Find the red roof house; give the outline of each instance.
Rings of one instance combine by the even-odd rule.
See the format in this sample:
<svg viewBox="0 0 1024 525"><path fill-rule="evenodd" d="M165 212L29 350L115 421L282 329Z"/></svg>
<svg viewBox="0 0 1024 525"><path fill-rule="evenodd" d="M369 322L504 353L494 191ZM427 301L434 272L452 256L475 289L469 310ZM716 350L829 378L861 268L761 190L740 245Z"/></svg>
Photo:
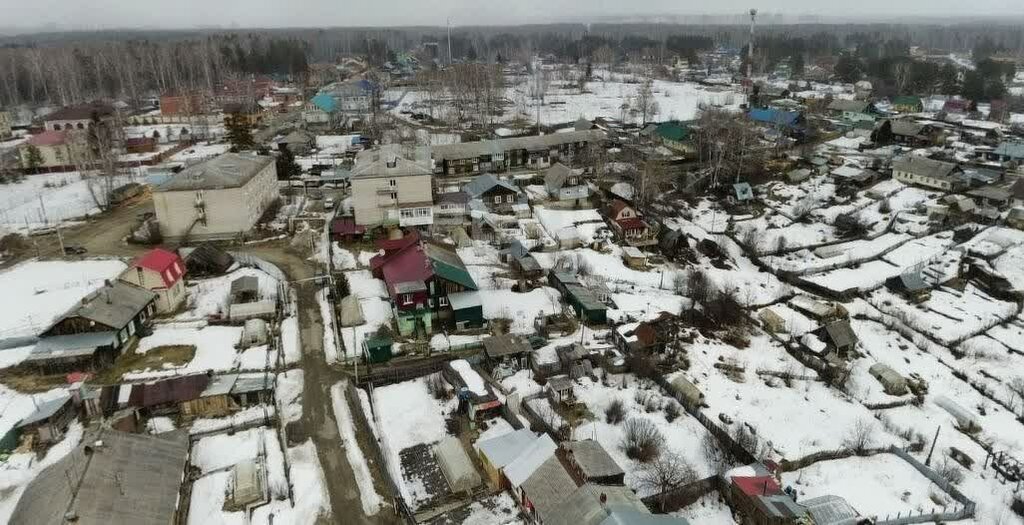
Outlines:
<svg viewBox="0 0 1024 525"><path fill-rule="evenodd" d="M62 145L67 141L67 137L64 131L47 130L39 134L31 136L24 144L38 147Z"/></svg>
<svg viewBox="0 0 1024 525"><path fill-rule="evenodd" d="M131 265L121 276L121 280L156 292L158 296L156 303L158 313L174 312L182 303L186 296L184 283L185 263L177 253L158 248L147 252L135 260Z"/></svg>
<svg viewBox="0 0 1024 525"><path fill-rule="evenodd" d="M732 477L732 481L734 486L747 496L768 496L781 494L783 493L781 488L772 476L748 476L744 477Z"/></svg>

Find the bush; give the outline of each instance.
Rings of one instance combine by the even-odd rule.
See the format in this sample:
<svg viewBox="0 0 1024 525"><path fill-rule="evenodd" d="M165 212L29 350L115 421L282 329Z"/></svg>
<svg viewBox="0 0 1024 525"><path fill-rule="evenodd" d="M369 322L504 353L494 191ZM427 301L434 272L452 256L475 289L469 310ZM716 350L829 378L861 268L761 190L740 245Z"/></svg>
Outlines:
<svg viewBox="0 0 1024 525"><path fill-rule="evenodd" d="M945 458L936 470L939 475L951 484L956 485L960 484L964 478L963 470L955 463L949 460L949 458Z"/></svg>
<svg viewBox="0 0 1024 525"><path fill-rule="evenodd" d="M650 462L659 456L664 442L664 437L655 425L650 420L640 417L633 417L624 422L624 434L621 445L628 458L644 463Z"/></svg>
<svg viewBox="0 0 1024 525"><path fill-rule="evenodd" d="M644 406L647 413L653 413L661 409L661 403L659 398L654 395L648 396L648 398Z"/></svg>
<svg viewBox="0 0 1024 525"><path fill-rule="evenodd" d="M436 372L427 377L427 385L428 391L435 399L442 400L447 400L451 398L452 394L446 382L440 373Z"/></svg>
<svg viewBox="0 0 1024 525"><path fill-rule="evenodd" d="M607 423L616 425L620 423L625 419L626 409L623 402L619 399L614 399L605 410L606 421Z"/></svg>
<svg viewBox="0 0 1024 525"><path fill-rule="evenodd" d="M670 423L677 419L681 414L681 409L679 403L674 401L670 401L666 402L664 406L664 411L666 420Z"/></svg>

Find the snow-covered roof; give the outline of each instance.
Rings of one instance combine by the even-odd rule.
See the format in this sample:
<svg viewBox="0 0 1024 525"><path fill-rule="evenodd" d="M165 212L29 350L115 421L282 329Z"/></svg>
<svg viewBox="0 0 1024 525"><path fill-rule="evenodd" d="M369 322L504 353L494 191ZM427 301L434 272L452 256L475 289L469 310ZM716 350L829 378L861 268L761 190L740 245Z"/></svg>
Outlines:
<svg viewBox="0 0 1024 525"><path fill-rule="evenodd" d="M496 468L500 469L511 463L530 448L533 443L538 440L539 436L528 429L523 428L485 441L478 442L476 446L487 458L490 464Z"/></svg>
<svg viewBox="0 0 1024 525"><path fill-rule="evenodd" d="M505 467L505 474L510 483L514 487L519 487L523 483L548 459L554 456L557 446L551 438L547 434L543 434L540 438L536 440L512 462Z"/></svg>

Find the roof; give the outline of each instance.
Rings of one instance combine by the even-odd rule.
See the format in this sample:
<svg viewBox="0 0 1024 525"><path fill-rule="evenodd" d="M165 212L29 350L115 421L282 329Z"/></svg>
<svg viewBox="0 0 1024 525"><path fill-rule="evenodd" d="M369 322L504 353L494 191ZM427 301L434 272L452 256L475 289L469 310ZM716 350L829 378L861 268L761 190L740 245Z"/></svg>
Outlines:
<svg viewBox="0 0 1024 525"><path fill-rule="evenodd" d="M578 465L586 479L611 477L624 474L623 470L608 453L601 444L593 440L582 440L584 441L566 442L561 446L572 453L573 461Z"/></svg>
<svg viewBox="0 0 1024 525"><path fill-rule="evenodd" d="M352 171L352 179L395 178L417 176L432 176L432 170L428 161L421 156L415 160L408 159L399 145L390 145L375 149L363 151L357 157L356 164Z"/></svg>
<svg viewBox="0 0 1024 525"><path fill-rule="evenodd" d="M331 94L322 93L315 96L311 99L311 103L319 109L327 113L333 113L337 108L337 101Z"/></svg>
<svg viewBox="0 0 1024 525"><path fill-rule="evenodd" d="M788 127L795 127L799 121L801 115L797 112L792 112L773 109L753 109L749 111L748 116L755 121L775 125L780 125Z"/></svg>
<svg viewBox="0 0 1024 525"><path fill-rule="evenodd" d="M66 131L48 130L39 134L30 136L25 142L26 145L35 146L53 146L63 144L67 141L67 136Z"/></svg>
<svg viewBox="0 0 1024 525"><path fill-rule="evenodd" d="M473 463L463 447L460 440L454 436L448 436L432 446L433 452L449 486L453 492L460 492L467 491L481 484L482 480Z"/></svg>
<svg viewBox="0 0 1024 525"><path fill-rule="evenodd" d="M159 274L166 287L169 287L176 283L182 276L184 271L184 265L181 264L181 259L176 253L157 248L147 252L133 262L133 267L139 267L153 271ZM181 271L174 267L176 262Z"/></svg>
<svg viewBox="0 0 1024 525"><path fill-rule="evenodd" d="M27 486L11 516L11 522L23 525L48 525L63 523L69 510L78 518L76 522L81 525L119 524L148 525L164 525L172 522L179 502L179 490L188 456L189 445L187 429L153 436L127 433L107 428L89 434L66 456L43 470Z"/></svg>
<svg viewBox="0 0 1024 525"><path fill-rule="evenodd" d="M95 332L43 337L32 350L26 361L43 361L51 359L57 359L88 356L92 355L99 347L112 346L116 341L117 331L105 331L103 332Z"/></svg>
<svg viewBox="0 0 1024 525"><path fill-rule="evenodd" d="M893 170L905 172L924 177L949 180L953 179L953 174L957 168L957 164L934 160L924 157L913 155L912 154L893 160Z"/></svg>
<svg viewBox="0 0 1024 525"><path fill-rule="evenodd" d="M629 488L622 486L603 486L591 484L585 484L577 489L563 501L559 504L555 511L548 515L542 516L546 525L598 525L604 523L613 512L630 512L650 515L649 511L638 496Z"/></svg>
<svg viewBox="0 0 1024 525"><path fill-rule="evenodd" d="M529 478L522 483L522 487L537 513L541 516L545 523L551 518L559 515L560 504L570 497L577 489L576 484L556 456L552 455L539 465Z"/></svg>
<svg viewBox="0 0 1024 525"><path fill-rule="evenodd" d="M967 194L973 196L991 200L1006 201L1010 199L1012 195L1009 189L996 186L986 185L969 191Z"/></svg>
<svg viewBox="0 0 1024 525"><path fill-rule="evenodd" d="M1024 142L1001 142L992 153L1002 156L1007 156L1016 159L1024 159Z"/></svg>
<svg viewBox="0 0 1024 525"><path fill-rule="evenodd" d="M665 514L652 514L648 512L626 509L617 509L612 511L609 515L600 525L689 525L690 522L684 518Z"/></svg>
<svg viewBox="0 0 1024 525"><path fill-rule="evenodd" d="M55 414L71 401L70 395L61 395L63 396L38 404L35 411L18 423L16 427L21 428L39 422L46 420Z"/></svg>
<svg viewBox="0 0 1024 525"><path fill-rule="evenodd" d="M478 442L475 446L487 459L490 464L499 470L508 465L529 449L532 443L540 439L538 435L528 429L524 428L493 438Z"/></svg>
<svg viewBox="0 0 1024 525"><path fill-rule="evenodd" d="M866 101L836 99L831 102L828 107L829 110L837 111L861 113L865 113L871 108L871 103Z"/></svg>
<svg viewBox="0 0 1024 525"><path fill-rule="evenodd" d="M782 494L782 491L778 484L773 477L765 475L760 476L735 476L731 478L732 483L748 496L769 495L775 495Z"/></svg>
<svg viewBox="0 0 1024 525"><path fill-rule="evenodd" d="M835 346L840 347L854 345L857 343L858 339L851 327L849 320L845 319L829 323L823 327L824 331Z"/></svg>
<svg viewBox="0 0 1024 525"><path fill-rule="evenodd" d="M274 376L266 373L249 373L238 375L231 390L231 394L238 394L254 392L262 392L274 389Z"/></svg>
<svg viewBox="0 0 1024 525"><path fill-rule="evenodd" d="M52 113L48 114L45 118L45 122L69 120L83 120L92 119L95 113L98 117L103 117L114 113L114 107L104 103L97 102L64 107Z"/></svg>
<svg viewBox="0 0 1024 525"><path fill-rule="evenodd" d="M430 260L435 275L444 279L461 285L471 290L475 290L478 288L475 282L459 256L454 252L445 249L433 244L428 243L424 245L426 255Z"/></svg>
<svg viewBox="0 0 1024 525"><path fill-rule="evenodd" d="M613 216L619 215L623 210L628 209L633 209L630 205L624 201L620 199L614 199L611 204L610 207Z"/></svg>
<svg viewBox="0 0 1024 525"><path fill-rule="evenodd" d="M909 272L896 276L902 288L910 292L925 290L929 288L926 282L924 281L919 272Z"/></svg>
<svg viewBox="0 0 1024 525"><path fill-rule="evenodd" d="M544 178L546 188L550 191L560 189L565 185L565 181L574 173L573 170L559 162L546 170Z"/></svg>
<svg viewBox="0 0 1024 525"><path fill-rule="evenodd" d="M178 403L198 399L206 389L210 382L210 376L204 373L170 378L148 383L133 384L128 402L129 406L143 408L171 403Z"/></svg>
<svg viewBox="0 0 1024 525"><path fill-rule="evenodd" d="M524 354L532 351L530 344L524 336L512 334L501 334L483 339L484 350L488 357L494 358L517 354Z"/></svg>
<svg viewBox="0 0 1024 525"><path fill-rule="evenodd" d="M187 254L186 260L186 264L192 272L200 271L222 273L228 270L234 262L233 257L227 252L211 243L207 242L201 244Z"/></svg>
<svg viewBox="0 0 1024 525"><path fill-rule="evenodd" d="M542 434L539 438L531 443L515 459L508 463L505 469L505 474L512 487L518 487L528 480L544 462L554 457L557 446L548 434Z"/></svg>
<svg viewBox="0 0 1024 525"><path fill-rule="evenodd" d="M471 199L470 195L465 191L459 191L457 192L451 192L436 194L435 199L436 203L440 204L444 203L457 204L467 204Z"/></svg>
<svg viewBox="0 0 1024 525"><path fill-rule="evenodd" d="M432 147L432 154L434 159L439 162L446 160L472 158L517 150L535 150L546 149L568 143L601 141L605 138L605 134L599 130L586 130L525 137L518 137L443 145Z"/></svg>
<svg viewBox="0 0 1024 525"><path fill-rule="evenodd" d="M315 136L307 131L301 130L295 130L293 131L277 141L278 144L311 144L315 143Z"/></svg>
<svg viewBox="0 0 1024 525"><path fill-rule="evenodd" d="M145 308L156 299L157 295L152 291L121 281L113 281L85 297L82 303L56 321L55 325L70 317L80 317L117 330L124 327Z"/></svg>
<svg viewBox="0 0 1024 525"><path fill-rule="evenodd" d="M498 178L494 175L489 173L480 175L474 178L463 187L463 191L468 197L466 201L473 198L479 198L485 193L497 187L517 194L521 193L519 188L505 181Z"/></svg>
<svg viewBox="0 0 1024 525"><path fill-rule="evenodd" d="M365 226L356 224L354 218L350 217L338 217L331 221L331 233L339 235L360 235L364 234L366 230Z"/></svg>
<svg viewBox="0 0 1024 525"><path fill-rule="evenodd" d="M908 105L919 106L923 105L922 101L919 97L913 96L896 96L892 101L892 106L904 106Z"/></svg>
<svg viewBox="0 0 1024 525"><path fill-rule="evenodd" d="M574 123L574 131L581 131L590 130L594 128L594 123L589 120L585 118L581 117Z"/></svg>
<svg viewBox="0 0 1024 525"><path fill-rule="evenodd" d="M564 375L558 375L560 376L549 377L547 383L548 387L556 392L573 388L573 382L568 376Z"/></svg>
<svg viewBox="0 0 1024 525"><path fill-rule="evenodd" d="M253 275L246 275L237 278L231 281L230 290L231 295L248 292L258 292L258 284L259 282L257 277Z"/></svg>
<svg viewBox="0 0 1024 525"><path fill-rule="evenodd" d="M216 157L195 165L186 168L155 189L159 192L205 190L213 190L243 187L252 179L266 168L274 164L275 157L235 153L225 153Z"/></svg>
<svg viewBox="0 0 1024 525"><path fill-rule="evenodd" d="M916 137L921 136L927 126L923 124L904 119L898 119L896 120L890 120L891 131L895 135Z"/></svg>
<svg viewBox="0 0 1024 525"><path fill-rule="evenodd" d="M607 310L607 306L599 300L590 289L579 285L567 284L566 287L567 293L574 298L581 305L584 310L591 311L599 310L603 311Z"/></svg>
<svg viewBox="0 0 1024 525"><path fill-rule="evenodd" d="M777 495L757 496L756 500L763 513L770 517L783 518L789 521L806 515L807 511L801 506L796 503L789 495L783 494L775 494Z"/></svg>
<svg viewBox="0 0 1024 525"><path fill-rule="evenodd" d="M665 122L657 126L656 133L663 139L679 142L685 140L689 137L690 133L689 127L685 126L678 122Z"/></svg>

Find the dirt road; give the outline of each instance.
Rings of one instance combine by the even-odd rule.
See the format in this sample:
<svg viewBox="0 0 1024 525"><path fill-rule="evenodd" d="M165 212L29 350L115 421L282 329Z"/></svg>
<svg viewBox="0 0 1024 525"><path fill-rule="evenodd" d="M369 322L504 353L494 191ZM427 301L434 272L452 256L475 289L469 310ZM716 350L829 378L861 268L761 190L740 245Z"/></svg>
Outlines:
<svg viewBox="0 0 1024 525"><path fill-rule="evenodd" d="M298 312L302 346L302 367L304 371L303 414L299 428L289 428L289 435L298 441L311 437L316 447L327 482L333 513L331 522L346 524L382 524L401 523L387 508L375 516L367 516L363 513L360 496L351 465L347 460L334 416L330 391L331 386L343 379L341 373L328 366L323 349L323 323L316 297L317 285L312 282L295 284L298 295ZM276 265L294 282L316 276L316 269L312 264L286 251L282 244L271 244L247 247L247 251Z"/></svg>

